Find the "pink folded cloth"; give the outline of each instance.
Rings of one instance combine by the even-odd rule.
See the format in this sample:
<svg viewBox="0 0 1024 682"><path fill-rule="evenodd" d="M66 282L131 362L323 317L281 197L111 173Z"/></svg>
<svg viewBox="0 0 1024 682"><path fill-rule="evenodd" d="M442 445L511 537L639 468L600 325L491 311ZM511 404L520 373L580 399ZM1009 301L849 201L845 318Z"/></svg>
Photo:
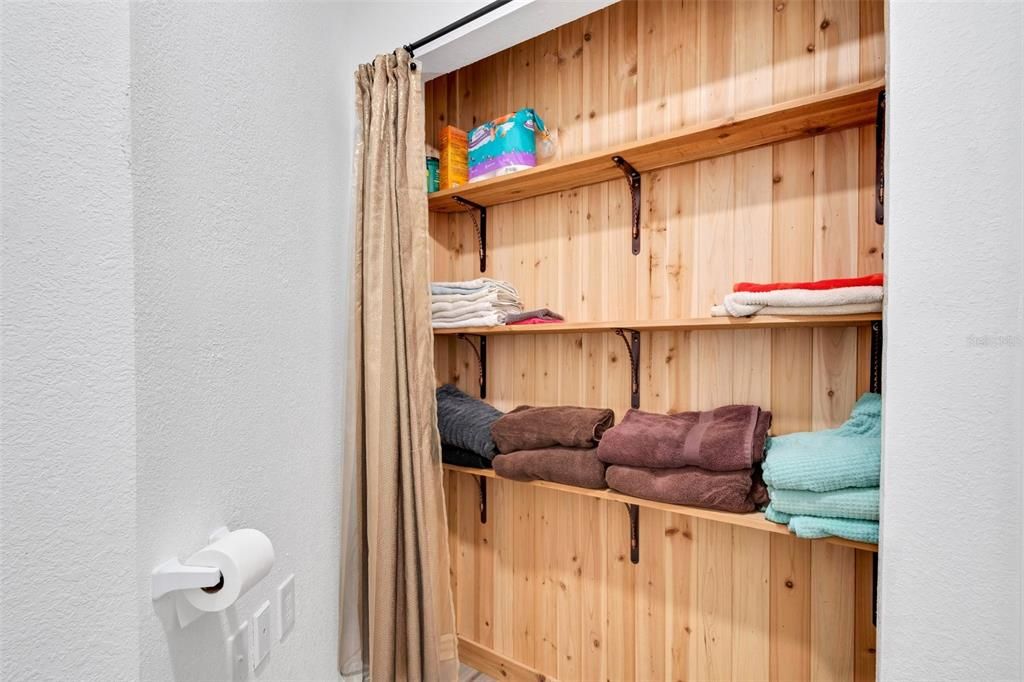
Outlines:
<svg viewBox="0 0 1024 682"><path fill-rule="evenodd" d="M598 457L606 463L640 467L671 468L694 466L713 471L732 471L748 469L763 459L766 439L771 422L771 413L752 405L730 405L703 412L685 412L669 415L651 413L633 409L628 411L620 424L606 431L598 444Z"/></svg>
<svg viewBox="0 0 1024 682"><path fill-rule="evenodd" d="M564 321L563 316L547 308L541 308L515 313L509 313L505 320L506 325L521 324L537 324L561 322Z"/></svg>
<svg viewBox="0 0 1024 682"><path fill-rule="evenodd" d="M673 504L695 506L737 513L751 512L768 502L767 490L760 478L750 470L723 472L713 472L694 467L663 469L621 466L609 466L605 475L609 487L630 496ZM494 460L496 467L499 457Z"/></svg>
<svg viewBox="0 0 1024 682"><path fill-rule="evenodd" d="M507 325L522 325L545 324L554 324L563 323L565 320L553 319L547 319L535 317L512 322L507 322Z"/></svg>

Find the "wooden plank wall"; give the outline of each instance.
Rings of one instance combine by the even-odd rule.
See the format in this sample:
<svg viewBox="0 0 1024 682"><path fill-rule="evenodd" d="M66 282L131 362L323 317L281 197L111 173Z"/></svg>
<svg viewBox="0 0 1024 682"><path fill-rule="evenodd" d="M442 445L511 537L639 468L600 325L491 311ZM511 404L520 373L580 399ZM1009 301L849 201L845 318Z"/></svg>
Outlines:
<svg viewBox="0 0 1024 682"><path fill-rule="evenodd" d="M641 511L641 562L629 563L627 516L619 505L501 481L490 483L488 523L479 524L475 479L449 473L446 490L459 634L561 680L873 680L875 631L871 621L871 556L863 552L648 510ZM610 182L490 208L488 276L513 281L529 307L547 306L575 320L648 319L704 316L738 280L794 280L880 272L882 231L873 221L874 127L786 143L643 175L642 253L630 254L629 196L624 182ZM426 84L426 141L435 145L439 127L451 123L465 129L521 107L534 107L559 136L558 156L569 156L705 120L880 76L884 71L884 6L874 0L686 0L670 2L626 0ZM833 426L842 421L867 383L867 334L844 329L643 334L642 408L663 413L748 401L773 410L775 434ZM628 363L621 340L611 334L500 338L489 340L489 401L504 411L520 404L609 406L621 417L629 405ZM468 215L431 215L434 280L470 279L479 276L472 222ZM435 344L436 377L476 394L476 363L465 344L449 337Z"/></svg>

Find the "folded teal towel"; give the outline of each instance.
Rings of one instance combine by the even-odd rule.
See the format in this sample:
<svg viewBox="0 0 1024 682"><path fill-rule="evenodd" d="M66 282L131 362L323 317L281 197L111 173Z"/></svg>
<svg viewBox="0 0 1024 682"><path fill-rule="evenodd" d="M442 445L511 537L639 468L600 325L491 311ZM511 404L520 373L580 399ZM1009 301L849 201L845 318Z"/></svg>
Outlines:
<svg viewBox="0 0 1024 682"><path fill-rule="evenodd" d="M838 428L813 432L796 433L769 438L763 472L764 480L769 487L777 489L824 492L849 488L877 488L879 483L881 439L881 395L867 392L857 402L848 420Z"/></svg>
<svg viewBox="0 0 1024 682"><path fill-rule="evenodd" d="M793 516L773 510L770 504L765 513L765 517L769 520L777 523L788 524L789 529L799 537L810 539L829 537L839 537L855 541L878 544L879 525L877 521L870 521L855 519L829 518L810 516Z"/></svg>
<svg viewBox="0 0 1024 682"><path fill-rule="evenodd" d="M772 510L790 515L871 520L877 521L879 517L879 488L849 488L821 493L799 490L781 490L768 488Z"/></svg>

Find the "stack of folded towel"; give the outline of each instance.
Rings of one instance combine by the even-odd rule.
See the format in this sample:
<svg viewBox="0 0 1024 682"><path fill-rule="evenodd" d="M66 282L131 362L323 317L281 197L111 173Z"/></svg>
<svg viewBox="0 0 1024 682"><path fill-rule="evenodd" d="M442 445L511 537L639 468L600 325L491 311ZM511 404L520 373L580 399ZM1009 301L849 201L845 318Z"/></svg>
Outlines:
<svg viewBox="0 0 1024 682"><path fill-rule="evenodd" d="M497 452L497 448L491 436L491 427L504 414L487 403L471 396L451 385L444 385L436 390L438 428L442 446L442 461L449 464L478 468L491 468L491 461Z"/></svg>
<svg viewBox="0 0 1024 682"><path fill-rule="evenodd" d="M770 439L763 472L771 500L765 513L768 520L786 524L798 536L808 538L835 536L863 542L878 543L881 412L881 396L875 393L866 393L857 402L849 419L840 427L824 431L788 434Z"/></svg>
<svg viewBox="0 0 1024 682"><path fill-rule="evenodd" d="M730 512L750 512L767 503L766 489L760 479L759 469L772 414L752 405L731 405L708 411L664 415L630 410L619 425L609 430L601 440L597 452L598 458L607 464L606 481L611 488L632 496L675 504L705 507Z"/></svg>
<svg viewBox="0 0 1024 682"><path fill-rule="evenodd" d="M725 296L723 304L712 306L712 316L721 317L727 316L742 317L757 315L838 315L880 312L882 308L883 290L883 274L875 274L862 277L824 280L809 282L786 282L763 284L741 282L734 286L734 292Z"/></svg>
<svg viewBox="0 0 1024 682"><path fill-rule="evenodd" d="M481 326L496 326L504 324L508 315L522 313L523 307L518 292L510 283L486 278L480 278L475 280L456 282L435 282L431 284L431 302L432 324L433 328L455 328Z"/></svg>
<svg viewBox="0 0 1024 682"><path fill-rule="evenodd" d="M597 445L603 435L614 423L614 412L608 409L576 407L540 407L520 406L495 421L490 429L499 454L493 458L493 468L499 476L519 481L543 480L586 488L605 489L605 466L596 455Z"/></svg>

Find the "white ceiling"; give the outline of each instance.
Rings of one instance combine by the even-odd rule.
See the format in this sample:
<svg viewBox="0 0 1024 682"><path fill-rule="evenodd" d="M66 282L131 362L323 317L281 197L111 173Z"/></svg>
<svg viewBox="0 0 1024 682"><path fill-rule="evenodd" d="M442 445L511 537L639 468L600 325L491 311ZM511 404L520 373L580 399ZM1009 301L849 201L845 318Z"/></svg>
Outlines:
<svg viewBox="0 0 1024 682"><path fill-rule="evenodd" d="M613 4L617 0L514 0L467 25L417 50L415 57L422 63L424 81L442 74L448 73L607 6ZM412 42L424 36L410 36L408 42ZM467 4L466 15L476 8ZM476 6L483 6L488 2L480 2Z"/></svg>

